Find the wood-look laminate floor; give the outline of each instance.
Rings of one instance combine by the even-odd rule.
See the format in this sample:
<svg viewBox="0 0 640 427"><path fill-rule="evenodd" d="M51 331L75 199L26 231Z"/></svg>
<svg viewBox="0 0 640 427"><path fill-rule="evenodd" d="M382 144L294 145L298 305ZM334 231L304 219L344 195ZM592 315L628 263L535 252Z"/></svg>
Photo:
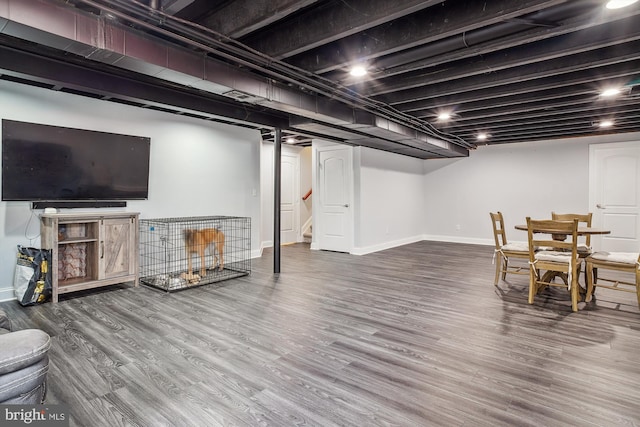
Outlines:
<svg viewBox="0 0 640 427"><path fill-rule="evenodd" d="M594 302L572 314L568 292L560 288L546 289L532 305L527 304L527 276L510 276L496 288L493 283L492 247L424 241L364 256L310 250L307 244L282 247L282 274L273 277L271 252L252 262L252 276L169 294L146 287L116 286L104 290L64 295L59 303L23 308L14 301L0 304L12 316L15 328L40 327L53 336L48 403L63 402L71 406L71 425L92 426L426 426L640 426L640 313L634 295L600 289Z"/></svg>

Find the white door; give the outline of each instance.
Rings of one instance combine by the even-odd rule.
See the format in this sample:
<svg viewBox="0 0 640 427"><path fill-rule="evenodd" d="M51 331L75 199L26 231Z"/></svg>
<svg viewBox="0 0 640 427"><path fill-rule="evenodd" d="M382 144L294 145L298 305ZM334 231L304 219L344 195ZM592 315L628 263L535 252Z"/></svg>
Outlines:
<svg viewBox="0 0 640 427"><path fill-rule="evenodd" d="M299 193L299 154L281 152L281 244L287 244L297 242L299 233Z"/></svg>
<svg viewBox="0 0 640 427"><path fill-rule="evenodd" d="M612 234L592 237L592 244L595 250L610 251L637 252L640 248L640 142L626 143L596 144L590 145L590 209L594 214L593 223L595 227L610 230Z"/></svg>
<svg viewBox="0 0 640 427"><path fill-rule="evenodd" d="M350 252L352 248L352 235L353 231L352 220L352 151L351 147L338 146L340 147L320 147L317 153L318 195L317 199L318 205L319 218L314 219L314 235L317 231L317 249L345 252Z"/></svg>

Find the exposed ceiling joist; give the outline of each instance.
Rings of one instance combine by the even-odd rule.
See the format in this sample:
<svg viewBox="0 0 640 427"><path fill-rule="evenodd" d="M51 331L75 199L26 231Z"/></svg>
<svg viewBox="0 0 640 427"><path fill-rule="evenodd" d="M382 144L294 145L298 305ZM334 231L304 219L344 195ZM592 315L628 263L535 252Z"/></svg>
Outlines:
<svg viewBox="0 0 640 427"><path fill-rule="evenodd" d="M286 25L287 32L266 30L253 37L246 38L245 42L257 50L278 59L287 58L325 44L429 7L441 2L441 0L430 0L426 1L414 0L397 1L379 0L351 0L347 1L322 2L317 9L306 12L302 15L289 20Z"/></svg>
<svg viewBox="0 0 640 427"><path fill-rule="evenodd" d="M89 67L108 73L121 66L132 79L161 81L173 90L200 91L204 98L226 96L231 118L246 107L254 114L274 115L288 119L283 128L307 143L311 136L423 158L435 158L465 155L477 145L640 131L640 113L634 108L640 79L640 2L618 11L605 8L605 0L503 0L475 2L454 1L318 0L164 0L160 9L149 7L149 1L111 0L0 0L0 31L25 41L13 47L37 54L40 43L45 57L52 50L60 61L85 61ZM128 99L96 89L87 90L80 84L57 82L47 88L193 116L208 115L173 105L175 100ZM366 58L369 74L361 77L346 77L346 67ZM600 99L601 89L615 86L621 93L608 100ZM78 11L85 16L71 19L55 15L63 8ZM597 126L605 117L613 117L616 123L606 129ZM475 135L482 130L492 136L480 143ZM119 26L105 17L115 11ZM436 117L442 112L451 113L449 121ZM30 82L41 86L37 71ZM28 72L14 78L29 81ZM1 15L10 8L14 13Z"/></svg>
<svg viewBox="0 0 640 427"><path fill-rule="evenodd" d="M367 89L367 93L372 96L424 86L446 81L487 74L507 69L545 62L554 62L568 56L599 49L614 47L619 44L640 40L640 27L629 29L633 21L633 17L619 22L612 31L604 31L599 27L592 27L584 30L554 38L553 40L542 41L525 49L521 47L516 47L485 54L462 61L458 61L428 68L406 75L394 82L388 82L384 79L377 80L376 85ZM577 65L584 64L576 58ZM633 50L633 45L628 48Z"/></svg>
<svg viewBox="0 0 640 427"><path fill-rule="evenodd" d="M302 68L310 69L318 73L339 69L358 61L362 62L440 40L469 31L489 26L553 5L560 4L567 0L497 0L493 1L440 2L436 5L407 16L385 25L381 25L365 32L346 37L330 45L291 59L292 63Z"/></svg>
<svg viewBox="0 0 640 427"><path fill-rule="evenodd" d="M241 0L228 3L214 13L208 16L202 21L202 25L227 36L234 38L238 38L278 21L295 12L314 3L319 0Z"/></svg>

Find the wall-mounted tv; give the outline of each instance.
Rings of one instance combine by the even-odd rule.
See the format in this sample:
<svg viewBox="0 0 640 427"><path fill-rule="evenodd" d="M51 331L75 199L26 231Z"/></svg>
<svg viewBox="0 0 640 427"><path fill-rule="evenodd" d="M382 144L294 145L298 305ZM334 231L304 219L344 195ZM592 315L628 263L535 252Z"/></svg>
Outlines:
<svg viewBox="0 0 640 427"><path fill-rule="evenodd" d="M2 201L84 201L139 200L148 198L150 138L22 122L2 119Z"/></svg>

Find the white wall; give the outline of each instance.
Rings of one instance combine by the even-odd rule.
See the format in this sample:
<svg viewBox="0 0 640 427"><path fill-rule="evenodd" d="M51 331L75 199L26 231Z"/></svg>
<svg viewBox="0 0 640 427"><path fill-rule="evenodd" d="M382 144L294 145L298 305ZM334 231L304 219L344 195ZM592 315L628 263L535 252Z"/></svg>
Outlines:
<svg viewBox="0 0 640 427"><path fill-rule="evenodd" d="M425 220L423 160L358 146L354 151L354 205L355 209L354 240L353 254L363 254L422 240Z"/></svg>
<svg viewBox="0 0 640 427"><path fill-rule="evenodd" d="M140 218L222 215L251 217L253 257L260 252L260 135L258 131L200 120L42 89L0 81L0 118L150 137L151 141L151 153L149 199L145 201L129 201L126 210L140 212ZM12 288L17 244L39 246L39 211L32 211L30 202L0 202L0 300L12 296L7 293Z"/></svg>
<svg viewBox="0 0 640 427"><path fill-rule="evenodd" d="M467 159L425 160L424 191L426 208L424 222L425 239L494 245L489 212L500 210L504 215L509 239L515 241L526 241L526 232L513 229L516 224L524 224L527 216L534 218L549 218L551 212L589 212L589 144L636 140L640 142L640 133L614 136L603 136L487 146L482 146L471 152Z"/></svg>

